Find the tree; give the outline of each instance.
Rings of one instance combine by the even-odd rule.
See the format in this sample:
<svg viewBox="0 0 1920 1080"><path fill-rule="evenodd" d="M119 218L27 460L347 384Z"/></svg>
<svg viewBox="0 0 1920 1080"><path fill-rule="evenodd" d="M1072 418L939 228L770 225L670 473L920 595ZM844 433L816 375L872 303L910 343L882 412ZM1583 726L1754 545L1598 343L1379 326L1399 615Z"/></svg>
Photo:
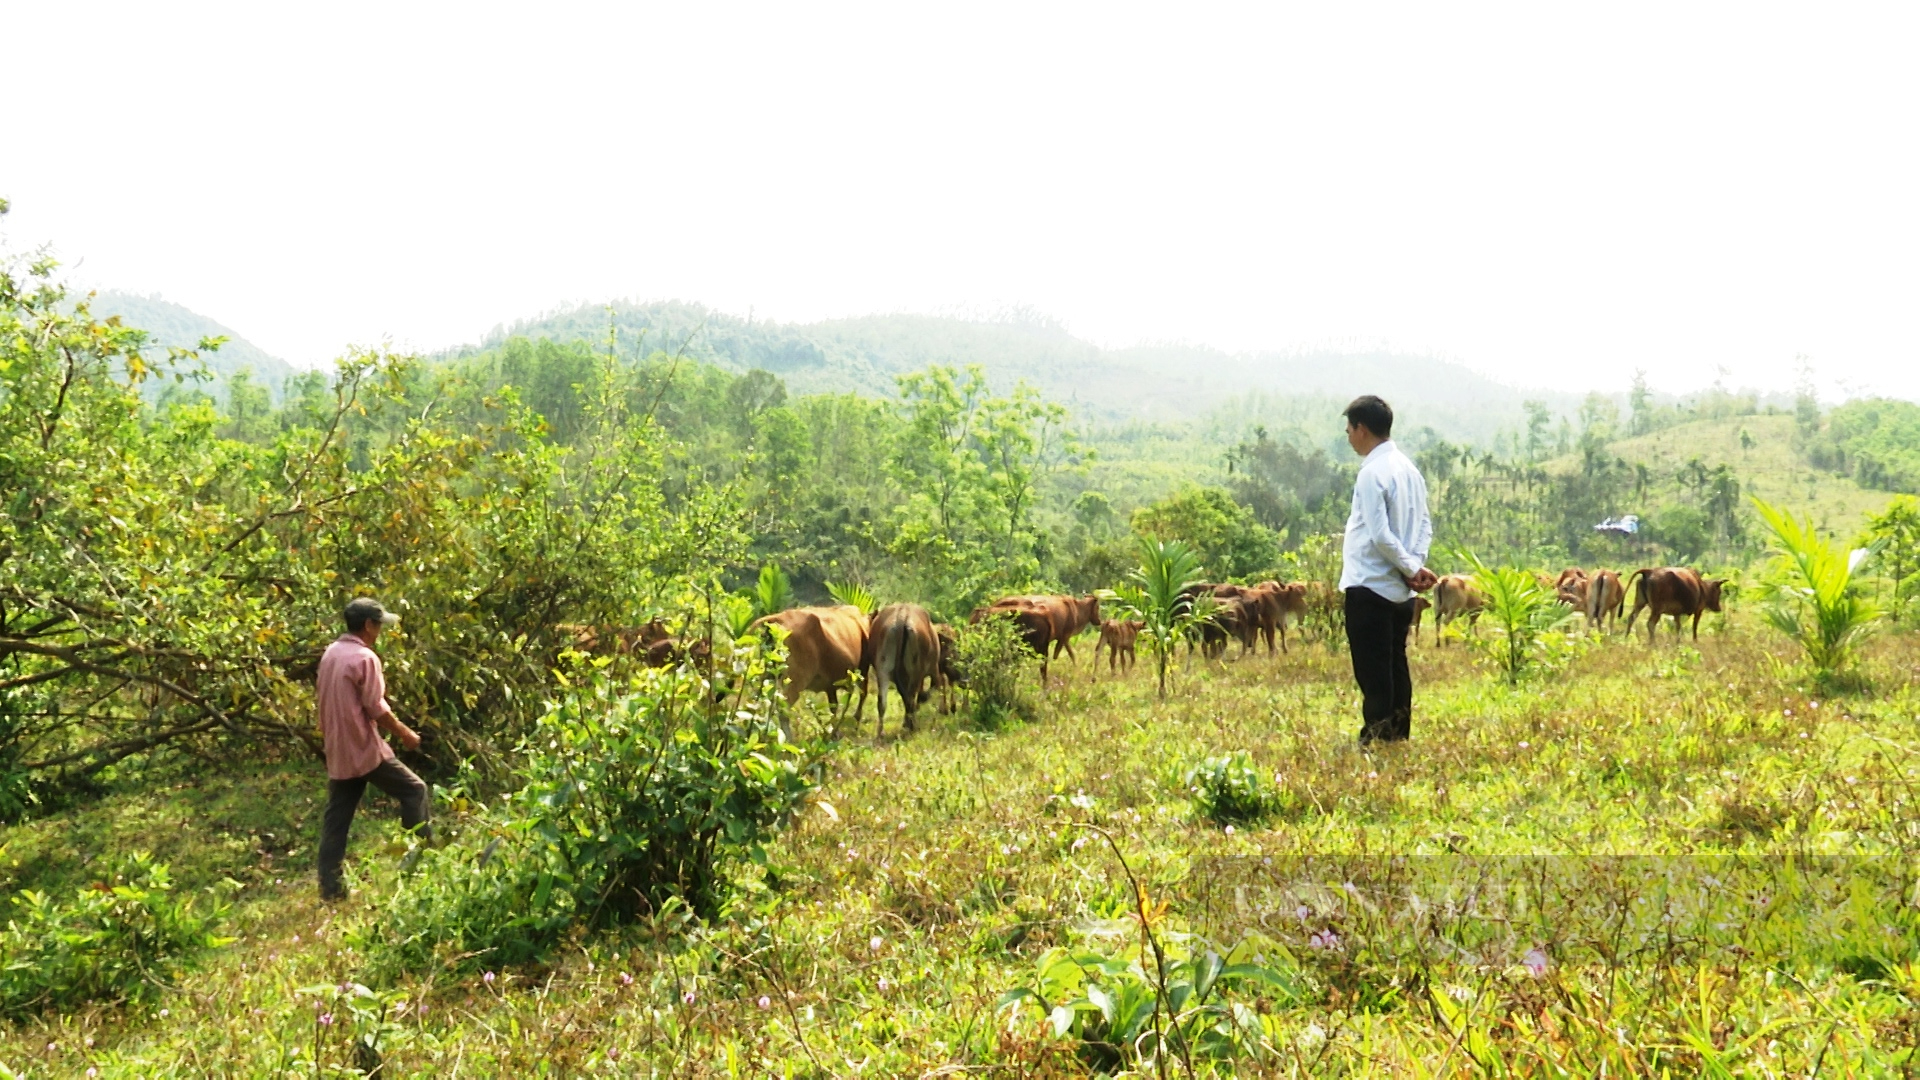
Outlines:
<svg viewBox="0 0 1920 1080"><path fill-rule="evenodd" d="M1528 461L1540 461L1551 444L1550 435L1552 416L1548 406L1542 401L1527 401L1522 403L1527 415L1527 426L1525 450Z"/></svg>
<svg viewBox="0 0 1920 1080"><path fill-rule="evenodd" d="M1132 529L1143 537L1180 542L1191 550L1206 572L1225 577L1244 577L1271 569L1279 554L1278 536L1255 520L1250 509L1235 502L1224 489L1188 486L1172 496L1136 511L1132 519Z"/></svg>
<svg viewBox="0 0 1920 1080"><path fill-rule="evenodd" d="M1629 397L1630 419L1631 432L1635 435L1642 435L1651 432L1654 427L1654 413L1653 396L1643 369L1638 369L1635 373Z"/></svg>
<svg viewBox="0 0 1920 1080"><path fill-rule="evenodd" d="M1911 590L1906 587L1920 568L1920 500L1912 496L1896 496L1882 513L1870 516L1864 538L1867 544L1880 544L1880 562L1892 584L1892 612L1896 619L1904 614Z"/></svg>

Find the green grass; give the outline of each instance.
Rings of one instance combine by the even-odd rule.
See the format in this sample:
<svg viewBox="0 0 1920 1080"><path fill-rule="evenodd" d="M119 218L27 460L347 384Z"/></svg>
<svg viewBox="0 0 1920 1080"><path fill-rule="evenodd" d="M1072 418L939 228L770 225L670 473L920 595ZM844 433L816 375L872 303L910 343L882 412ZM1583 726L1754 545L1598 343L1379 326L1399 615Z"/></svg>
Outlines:
<svg viewBox="0 0 1920 1080"><path fill-rule="evenodd" d="M1114 856L1068 823L1086 819L1109 829L1152 897L1171 902L1162 927L1229 944L1255 933L1313 989L1307 1003L1268 1004L1271 1053L1235 1066L1237 1075L1436 1075L1469 1070L1535 1075L1807 1075L1897 1075L1920 1029L1920 947L1915 938L1919 638L1883 635L1864 651L1868 695L1813 704L1784 641L1740 613L1692 645L1608 642L1548 679L1507 689L1458 647L1417 649L1414 741L1370 756L1352 744L1359 718L1345 655L1309 645L1284 658L1182 668L1163 704L1145 667L1117 682L1083 664L1047 696L1039 722L981 735L948 718L907 738L840 745L820 797L751 877L730 917L707 928L669 917L620 937L580 939L546 967L437 987L399 986L383 1001L389 1076L1084 1075L1086 1067L1030 1013L996 1013L995 1003L1050 946L1094 943L1131 902ZM23 1077L337 1075L372 1014L353 1019L330 990L359 970L342 938L393 889L397 822L374 794L355 835L356 901L330 909L313 898L310 861L323 775L315 762L248 767L169 790L120 794L5 833L8 888L79 883L108 851L148 847L172 862L181 887L221 889L236 902L228 933L241 936L157 1002L134 1013L103 1007L0 1032L0 1059ZM1204 757L1242 750L1276 780L1276 814L1230 834L1195 815L1181 780ZM1535 949L1550 960L1543 976L1520 964ZM1308 948L1308 936L1332 930L1337 949ZM317 1026L314 988L337 1022ZM440 807L441 828L458 831L462 815Z"/></svg>

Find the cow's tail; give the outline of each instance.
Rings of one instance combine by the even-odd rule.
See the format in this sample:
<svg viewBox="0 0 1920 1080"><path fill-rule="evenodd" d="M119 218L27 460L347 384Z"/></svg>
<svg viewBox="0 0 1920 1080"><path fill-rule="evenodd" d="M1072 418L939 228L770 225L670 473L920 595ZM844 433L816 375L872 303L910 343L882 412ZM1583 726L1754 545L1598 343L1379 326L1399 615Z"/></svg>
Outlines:
<svg viewBox="0 0 1920 1080"><path fill-rule="evenodd" d="M878 684L876 688L877 704L880 715L885 716L887 691L895 672L903 666L911 627L906 619L896 619L887 626L875 655L874 675Z"/></svg>

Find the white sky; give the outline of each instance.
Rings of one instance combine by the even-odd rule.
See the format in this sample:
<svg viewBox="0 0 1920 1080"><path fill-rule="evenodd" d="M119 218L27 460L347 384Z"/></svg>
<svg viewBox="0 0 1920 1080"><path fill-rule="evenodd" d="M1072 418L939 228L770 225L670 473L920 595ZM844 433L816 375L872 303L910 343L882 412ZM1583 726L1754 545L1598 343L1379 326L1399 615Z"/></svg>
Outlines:
<svg viewBox="0 0 1920 1080"><path fill-rule="evenodd" d="M1180 339L1240 350L1362 343L1446 354L1512 383L1574 389L1625 387L1636 366L1667 390L1705 386L1723 366L1731 384L1786 388L1803 353L1826 386L1920 395L1920 5L1609 4L1204 6L563 4L63 4L0 0L0 45L16 118L0 150L0 193L14 201L4 241L15 250L49 241L82 283L165 294L297 363L318 363L352 342L434 347L477 339L492 326L572 301L672 297L782 319L1031 304L1104 345Z"/></svg>

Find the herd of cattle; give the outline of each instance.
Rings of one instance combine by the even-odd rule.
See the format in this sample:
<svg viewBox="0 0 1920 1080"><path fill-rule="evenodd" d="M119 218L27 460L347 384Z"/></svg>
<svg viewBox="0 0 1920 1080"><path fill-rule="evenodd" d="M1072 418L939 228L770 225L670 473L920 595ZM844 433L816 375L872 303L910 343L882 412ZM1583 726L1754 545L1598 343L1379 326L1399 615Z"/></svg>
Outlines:
<svg viewBox="0 0 1920 1080"><path fill-rule="evenodd" d="M790 704L807 692L823 692L834 709L839 707L838 691L853 681L860 688L853 714L858 723L871 685L876 693L876 734L883 734L889 690L902 697L905 730L913 731L919 706L938 689L950 704L951 686L965 684L956 653L957 633L917 604L895 603L869 614L848 605L793 608L758 619L752 628L781 627L788 652L781 690ZM1184 599L1212 598L1198 629L1198 645L1205 658L1223 658L1230 642L1239 641L1243 658L1265 640L1268 656L1287 651L1286 632L1317 613L1330 622L1342 606L1339 592L1323 584L1267 581L1255 585L1205 584L1189 588ZM1687 567L1637 569L1624 581L1612 570L1566 569L1555 579L1539 579L1561 602L1585 614L1591 628L1616 626L1631 586L1635 603L1625 622L1628 633L1642 610L1650 611L1649 642L1662 617L1672 616L1677 636L1682 618L1690 617L1695 639L1701 614L1721 611L1723 580L1707 579ZM1002 598L972 611L969 622L1004 618L1039 660L1043 686L1048 678L1050 661L1064 653L1077 663L1072 642L1091 627L1099 630L1093 661L1106 648L1111 672L1131 669L1141 622L1101 618L1099 597L1034 594ZM711 644L698 638L683 643L658 619L638 627L608 630L566 626L581 650L635 655L654 667L709 657ZM1465 617L1471 629L1488 600L1470 576L1441 576L1430 599L1416 596L1412 635L1417 639L1425 610L1433 610L1436 645L1446 622Z"/></svg>

